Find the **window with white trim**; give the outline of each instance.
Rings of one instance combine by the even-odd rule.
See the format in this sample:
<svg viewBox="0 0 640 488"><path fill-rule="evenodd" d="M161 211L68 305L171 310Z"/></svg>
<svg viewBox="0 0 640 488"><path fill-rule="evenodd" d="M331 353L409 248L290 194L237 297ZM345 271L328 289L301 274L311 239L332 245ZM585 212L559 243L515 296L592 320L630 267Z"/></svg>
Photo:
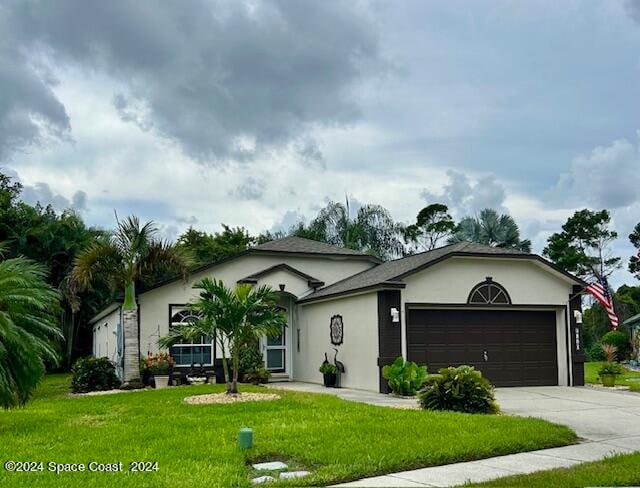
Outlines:
<svg viewBox="0 0 640 488"><path fill-rule="evenodd" d="M213 365L214 353L214 343L212 338L206 336L202 336L195 342L190 342L182 341L173 345L169 351L176 362L176 366L190 366L193 364L202 364L205 366L209 366ZM192 321L199 318L183 306L171 306L170 313L170 328Z"/></svg>

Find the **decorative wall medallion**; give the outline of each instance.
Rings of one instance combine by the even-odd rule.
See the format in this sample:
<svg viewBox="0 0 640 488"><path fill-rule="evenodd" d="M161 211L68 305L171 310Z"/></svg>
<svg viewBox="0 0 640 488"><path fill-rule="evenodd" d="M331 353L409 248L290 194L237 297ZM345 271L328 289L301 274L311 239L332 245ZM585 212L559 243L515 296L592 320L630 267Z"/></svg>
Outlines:
<svg viewBox="0 0 640 488"><path fill-rule="evenodd" d="M343 342L343 321L341 315L335 315L331 317L330 326L330 333L331 343L334 345L341 345Z"/></svg>

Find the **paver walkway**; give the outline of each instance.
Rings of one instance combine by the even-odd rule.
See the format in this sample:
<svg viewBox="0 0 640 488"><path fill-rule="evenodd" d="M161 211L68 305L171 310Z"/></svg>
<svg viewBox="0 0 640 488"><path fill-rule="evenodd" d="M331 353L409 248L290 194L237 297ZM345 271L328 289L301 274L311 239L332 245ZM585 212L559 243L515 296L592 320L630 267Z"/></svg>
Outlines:
<svg viewBox="0 0 640 488"><path fill-rule="evenodd" d="M569 467L579 463L598 460L615 453L627 453L640 450L640 395L619 391L603 391L590 388L551 387L497 388L496 396L503 412L516 415L537 417L571 427L583 441L579 444L568 446L484 459L476 461L425 468L364 479L340 485L347 487L383 487L454 486L469 482L481 482L515 474L523 474L561 467ZM318 385L292 382L272 386L304 391L334 394L344 399L383 406L409 406L413 401L369 392L347 389L331 390Z"/></svg>

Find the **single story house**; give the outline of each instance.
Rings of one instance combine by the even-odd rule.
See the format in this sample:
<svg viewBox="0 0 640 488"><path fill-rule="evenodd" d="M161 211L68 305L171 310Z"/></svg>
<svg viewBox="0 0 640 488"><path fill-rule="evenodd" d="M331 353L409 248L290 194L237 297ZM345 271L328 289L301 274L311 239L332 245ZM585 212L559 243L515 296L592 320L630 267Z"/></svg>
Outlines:
<svg viewBox="0 0 640 488"><path fill-rule="evenodd" d="M400 356L427 366L431 373L450 365L471 364L498 386L582 385L584 357L579 316L584 282L537 255L465 242L458 243L387 262L363 253L297 237L287 237L257 246L194 271L185 283L181 278L167 281L138 293L140 355L158 351L157 340L173 326L189 319L185 305L198 294L192 285L206 275L221 280L229 287L241 282L270 286L280 293L280 304L288 314L288 325L277 338L265 338L261 344L266 368L273 372L272 380L290 380L319 383L323 380L318 368L326 356L333 361L335 354L346 367L341 386L386 393L387 385L381 374L382 367ZM114 303L90 320L94 333L93 354L114 359L118 356L121 318L120 303ZM220 354L211 338L202 337L198 342L173 346L171 350L179 368L188 368L193 363L202 363L211 368L220 368Z"/></svg>

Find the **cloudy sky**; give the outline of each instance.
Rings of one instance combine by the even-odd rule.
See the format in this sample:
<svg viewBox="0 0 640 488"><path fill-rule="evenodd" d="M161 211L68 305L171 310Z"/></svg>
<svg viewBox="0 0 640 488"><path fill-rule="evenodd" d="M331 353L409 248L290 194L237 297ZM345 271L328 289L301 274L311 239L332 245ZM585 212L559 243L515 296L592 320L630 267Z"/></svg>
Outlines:
<svg viewBox="0 0 640 488"><path fill-rule="evenodd" d="M611 208L621 237L615 249L626 258L634 252L626 237L640 217L640 0L443 1L191 0L168 1L8 0L0 3L0 166L25 184L24 200L77 208L89 223L106 226L113 224L113 211L156 220L169 238L191 225L214 232L223 223L245 226L253 232L287 227L300 219L310 220L328 199L343 200L346 193L357 201L384 204L398 220L409 222L426 203L447 202L457 218L488 206L511 212L540 253L548 236L577 208ZM625 271L616 276L617 283L633 280Z"/></svg>

